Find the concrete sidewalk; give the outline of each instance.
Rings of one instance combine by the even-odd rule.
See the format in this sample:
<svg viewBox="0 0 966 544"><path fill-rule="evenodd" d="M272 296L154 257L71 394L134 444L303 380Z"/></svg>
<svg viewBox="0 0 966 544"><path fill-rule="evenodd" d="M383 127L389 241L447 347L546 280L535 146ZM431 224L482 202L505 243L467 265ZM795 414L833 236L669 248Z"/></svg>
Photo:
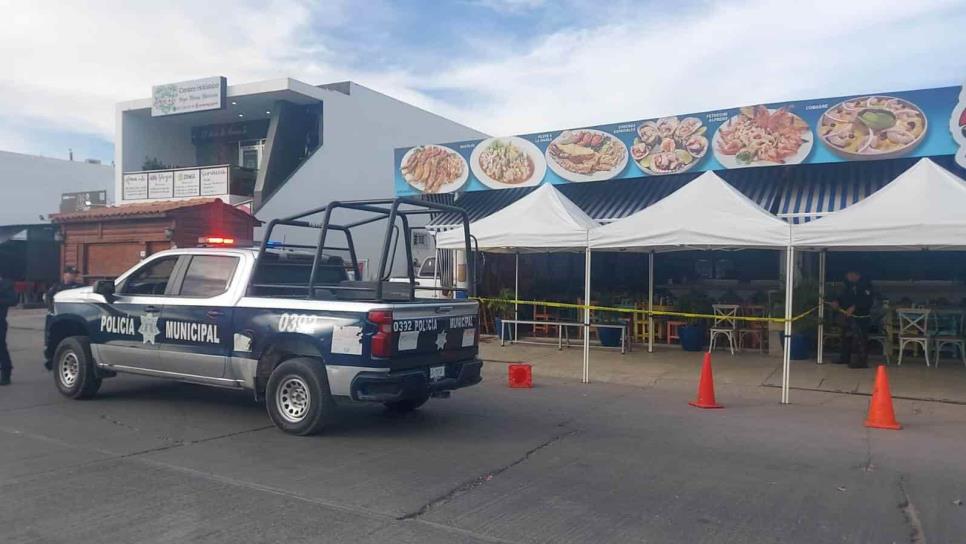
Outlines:
<svg viewBox="0 0 966 544"><path fill-rule="evenodd" d="M634 351L621 355L617 350L591 349L590 374L592 381L640 386L695 387L703 357L703 352L685 352L677 346L656 346L654 353L648 353L645 346L634 345ZM923 359L907 358L902 367L888 366L891 393L898 398L966 404L966 367L958 360L944 359L939 367L926 368ZM582 349L577 344L559 351L555 345L512 344L501 347L497 339L485 337L481 339L481 357L488 362L502 363L525 362L534 365L534 375L568 379L579 381L582 374ZM757 387L774 387L777 403L781 381L781 359L754 352L737 353L734 357L723 350L714 352L712 361L716 386ZM851 369L843 365L826 364L818 365L812 360L792 361L790 379L792 389L870 395L873 388L875 369ZM869 364L878 364L882 357L872 356Z"/></svg>

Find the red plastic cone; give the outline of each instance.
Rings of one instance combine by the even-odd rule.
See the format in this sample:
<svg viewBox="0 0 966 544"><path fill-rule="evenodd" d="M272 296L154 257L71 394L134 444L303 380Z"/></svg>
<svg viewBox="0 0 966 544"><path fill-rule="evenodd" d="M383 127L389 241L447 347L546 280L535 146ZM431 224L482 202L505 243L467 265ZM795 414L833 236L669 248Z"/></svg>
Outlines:
<svg viewBox="0 0 966 544"><path fill-rule="evenodd" d="M884 365L879 365L877 370L874 389L870 404L867 418L864 424L866 427L875 428L897 430L903 428L896 420L886 369Z"/></svg>
<svg viewBox="0 0 966 544"><path fill-rule="evenodd" d="M705 409L719 409L724 407L716 403L715 398L714 387L711 364L711 353L705 353L701 371L697 397L695 401L689 402L689 405Z"/></svg>

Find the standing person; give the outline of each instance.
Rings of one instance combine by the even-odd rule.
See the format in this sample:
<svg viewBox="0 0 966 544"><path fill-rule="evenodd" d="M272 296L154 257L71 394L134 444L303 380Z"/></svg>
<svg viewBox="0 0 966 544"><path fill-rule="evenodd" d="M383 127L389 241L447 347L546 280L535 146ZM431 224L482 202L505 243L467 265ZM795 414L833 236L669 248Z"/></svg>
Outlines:
<svg viewBox="0 0 966 544"><path fill-rule="evenodd" d="M4 276L4 272L0 269L0 385L9 385L12 371L12 363L7 346L6 339L8 329L7 318L8 308L17 304L18 298L12 282Z"/></svg>
<svg viewBox="0 0 966 544"><path fill-rule="evenodd" d="M871 312L874 301L874 295L871 283L855 270L849 270L846 275L842 291L832 303L833 308L839 309L844 320L841 341L841 351L837 364L848 364L850 368L867 368L868 350L868 333L871 323Z"/></svg>
<svg viewBox="0 0 966 544"><path fill-rule="evenodd" d="M64 270L61 283L56 284L46 291L44 298L49 310L53 311L54 295L60 291L82 287L85 285L79 282L79 274L76 268L72 266L68 266Z"/></svg>

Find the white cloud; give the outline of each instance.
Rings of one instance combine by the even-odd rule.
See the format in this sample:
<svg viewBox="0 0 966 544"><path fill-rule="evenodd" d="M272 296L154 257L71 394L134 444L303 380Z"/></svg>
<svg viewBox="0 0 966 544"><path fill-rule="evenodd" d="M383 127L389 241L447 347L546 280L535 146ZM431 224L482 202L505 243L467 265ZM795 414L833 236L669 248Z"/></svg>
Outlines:
<svg viewBox="0 0 966 544"><path fill-rule="evenodd" d="M966 20L961 2L886 3L875 1L823 1L791 7L788 2L760 1L740 5L719 3L705 11L678 17L651 12L604 27L561 32L546 37L531 50L465 66L437 76L432 83L447 89L472 89L487 99L479 108L463 108L452 113L489 132L516 133L735 106L760 102L958 83L966 72L966 59L957 53L966 47L966 37L958 30Z"/></svg>
<svg viewBox="0 0 966 544"><path fill-rule="evenodd" d="M326 32L353 22L352 2L324 2L321 7L296 0L137 3L133 2L59 3L0 0L0 11L8 15L0 41L0 118L38 119L70 131L112 137L114 102L148 95L152 84L217 74L228 76L231 83L290 76L313 84L351 79L493 134L529 132L733 106L758 102L961 83L966 63L960 52L966 49L966 12L961 1L886 2L867 0L794 3L765 0L711 3L674 12L673 4L648 3L636 10L623 5L612 23L592 28L568 29L527 41L528 45L489 43L482 36L467 36L467 43L481 45L473 51L454 46L453 63L434 72L417 72L400 57L392 69L349 66ZM528 0L496 0L494 8L525 11L541 2ZM16 128L6 127L0 145L17 140ZM462 93L473 100L436 99Z"/></svg>

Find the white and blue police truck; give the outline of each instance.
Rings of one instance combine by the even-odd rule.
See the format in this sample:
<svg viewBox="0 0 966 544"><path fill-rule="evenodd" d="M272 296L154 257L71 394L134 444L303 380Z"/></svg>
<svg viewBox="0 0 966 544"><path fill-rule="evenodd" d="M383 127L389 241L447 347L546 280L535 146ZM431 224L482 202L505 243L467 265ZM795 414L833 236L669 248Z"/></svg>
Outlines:
<svg viewBox="0 0 966 544"><path fill-rule="evenodd" d="M253 391L256 400L264 400L271 420L283 431L300 435L318 433L332 417L338 400L384 403L388 409L403 412L416 409L433 397L447 397L452 390L480 383L482 364L478 357L479 306L472 298L474 269L466 288L446 287L454 299L429 299L416 296L419 289L445 289L417 286L413 272L409 231L413 216L462 210L444 205L412 199L396 199L335 203L269 223L259 248L207 247L168 250L154 254L114 280L100 280L92 286L57 293L45 326L45 357L59 392L74 399L94 397L103 379L126 373ZM376 280L363 281L352 238L354 229L381 221L387 225ZM272 243L287 229L309 230L316 244ZM388 281L400 244L409 270L409 283ZM468 221L463 213L467 252L471 251Z"/></svg>

